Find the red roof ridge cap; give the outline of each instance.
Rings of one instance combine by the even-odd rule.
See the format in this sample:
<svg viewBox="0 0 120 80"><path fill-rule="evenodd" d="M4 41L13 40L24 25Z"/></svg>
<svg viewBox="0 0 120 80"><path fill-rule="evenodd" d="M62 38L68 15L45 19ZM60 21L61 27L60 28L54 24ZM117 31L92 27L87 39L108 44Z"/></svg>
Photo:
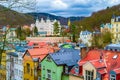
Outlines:
<svg viewBox="0 0 120 80"><path fill-rule="evenodd" d="M106 67L107 67L106 60L104 58L103 61L104 62Z"/></svg>
<svg viewBox="0 0 120 80"><path fill-rule="evenodd" d="M87 61L92 62L100 60L101 59L97 59L93 60L88 61L90 60Z"/></svg>
<svg viewBox="0 0 120 80"><path fill-rule="evenodd" d="M119 70L120 68L115 68L117 69L112 69L115 70Z"/></svg>

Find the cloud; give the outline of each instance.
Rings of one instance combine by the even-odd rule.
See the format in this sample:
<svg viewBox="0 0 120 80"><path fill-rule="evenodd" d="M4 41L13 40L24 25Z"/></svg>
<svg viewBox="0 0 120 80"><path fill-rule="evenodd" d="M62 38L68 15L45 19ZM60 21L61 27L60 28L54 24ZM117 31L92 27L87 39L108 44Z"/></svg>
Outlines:
<svg viewBox="0 0 120 80"><path fill-rule="evenodd" d="M33 5L37 8L33 11L40 12L42 12L55 14L59 16L66 16L64 17L73 16L91 16L89 15L93 13L91 12L96 12L96 11L104 9L108 7L114 6L115 5L120 4L120 0L35 0L37 1L36 4L37 5ZM24 12L30 12L30 10L24 10ZM19 9L18 10L19 12Z"/></svg>
<svg viewBox="0 0 120 80"><path fill-rule="evenodd" d="M61 0L53 0L52 5L51 3L51 8L59 10L67 9L68 7L67 3L65 3Z"/></svg>

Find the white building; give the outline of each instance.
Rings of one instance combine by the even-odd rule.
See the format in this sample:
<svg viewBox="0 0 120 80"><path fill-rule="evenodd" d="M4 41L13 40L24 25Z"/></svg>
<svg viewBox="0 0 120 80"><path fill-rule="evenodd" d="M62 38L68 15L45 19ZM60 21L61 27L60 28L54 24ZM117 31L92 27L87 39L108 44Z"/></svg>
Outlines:
<svg viewBox="0 0 120 80"><path fill-rule="evenodd" d="M9 60L6 64L7 71L6 72L6 80L10 80L11 77L11 80L23 80L23 66L22 62L23 58L22 60L23 53L19 52L12 52L7 55L7 60Z"/></svg>
<svg viewBox="0 0 120 80"><path fill-rule="evenodd" d="M93 44L91 43L92 37L92 33L86 30L87 31L81 31L80 34L80 39L79 37L80 42L87 45L87 46L91 46Z"/></svg>
<svg viewBox="0 0 120 80"><path fill-rule="evenodd" d="M41 35L54 35L54 25L52 25L56 22L58 22L59 27L59 31L60 33L61 27L60 22L56 20L53 21L48 18L47 18L46 22L42 17L40 21L38 20L40 19L36 19L36 20L35 24L31 24L31 28L32 27L36 26L38 30L38 33ZM60 34L59 32L58 36Z"/></svg>
<svg viewBox="0 0 120 80"><path fill-rule="evenodd" d="M24 71L23 66L23 58L22 58L25 52L28 48L31 48L27 46L17 46L16 48L16 52L11 52L7 54L6 59L7 60L8 60L6 63L6 70L7 68L6 73L6 80L24 80L23 77L24 74L23 71L24 73L23 69Z"/></svg>

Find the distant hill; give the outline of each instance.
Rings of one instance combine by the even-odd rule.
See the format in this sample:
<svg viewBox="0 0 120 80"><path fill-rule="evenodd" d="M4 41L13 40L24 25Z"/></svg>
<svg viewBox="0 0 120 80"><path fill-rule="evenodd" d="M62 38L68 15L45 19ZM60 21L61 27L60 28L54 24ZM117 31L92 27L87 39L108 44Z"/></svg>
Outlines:
<svg viewBox="0 0 120 80"><path fill-rule="evenodd" d="M80 21L75 21L74 24L78 26L78 32L76 33L78 33L82 30L86 30L87 29L91 31L97 28L98 29L99 29L101 24L104 23L110 23L111 19L113 14L117 16L120 16L120 4L112 7L107 7L106 9L98 11L99 12L93 12L91 16L84 19Z"/></svg>
<svg viewBox="0 0 120 80"><path fill-rule="evenodd" d="M42 18L46 20L48 17L52 20L57 19L55 20L59 20L62 25L67 25L68 20L69 18L71 22L76 21L78 21L84 19L86 17L67 17L67 18L60 16L56 16L51 14L45 13L26 13L34 17L34 21L38 16L39 19Z"/></svg>
<svg viewBox="0 0 120 80"><path fill-rule="evenodd" d="M9 9L0 5L0 26L6 25L10 24L8 25L18 25L29 24L33 22L34 22L34 20L32 16L26 14L20 13L17 12Z"/></svg>

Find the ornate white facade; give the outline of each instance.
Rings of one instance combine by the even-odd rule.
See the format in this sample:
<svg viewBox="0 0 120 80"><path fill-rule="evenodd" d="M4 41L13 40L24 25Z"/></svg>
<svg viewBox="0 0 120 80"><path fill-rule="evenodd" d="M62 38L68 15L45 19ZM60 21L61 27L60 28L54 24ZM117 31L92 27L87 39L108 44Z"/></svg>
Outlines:
<svg viewBox="0 0 120 80"><path fill-rule="evenodd" d="M32 27L36 26L38 30L39 35L54 35L54 23L57 22L58 22L59 27L59 31L60 33L61 25L60 27L60 22L56 20L53 21L48 18L46 21L42 18L41 18L40 22L39 19L36 19L36 20L35 24L31 24ZM57 34L58 35L61 33Z"/></svg>
<svg viewBox="0 0 120 80"><path fill-rule="evenodd" d="M81 43L85 44L89 47L93 44L91 43L92 37L92 32L90 32L86 30L87 31L82 31L81 30L79 39Z"/></svg>

